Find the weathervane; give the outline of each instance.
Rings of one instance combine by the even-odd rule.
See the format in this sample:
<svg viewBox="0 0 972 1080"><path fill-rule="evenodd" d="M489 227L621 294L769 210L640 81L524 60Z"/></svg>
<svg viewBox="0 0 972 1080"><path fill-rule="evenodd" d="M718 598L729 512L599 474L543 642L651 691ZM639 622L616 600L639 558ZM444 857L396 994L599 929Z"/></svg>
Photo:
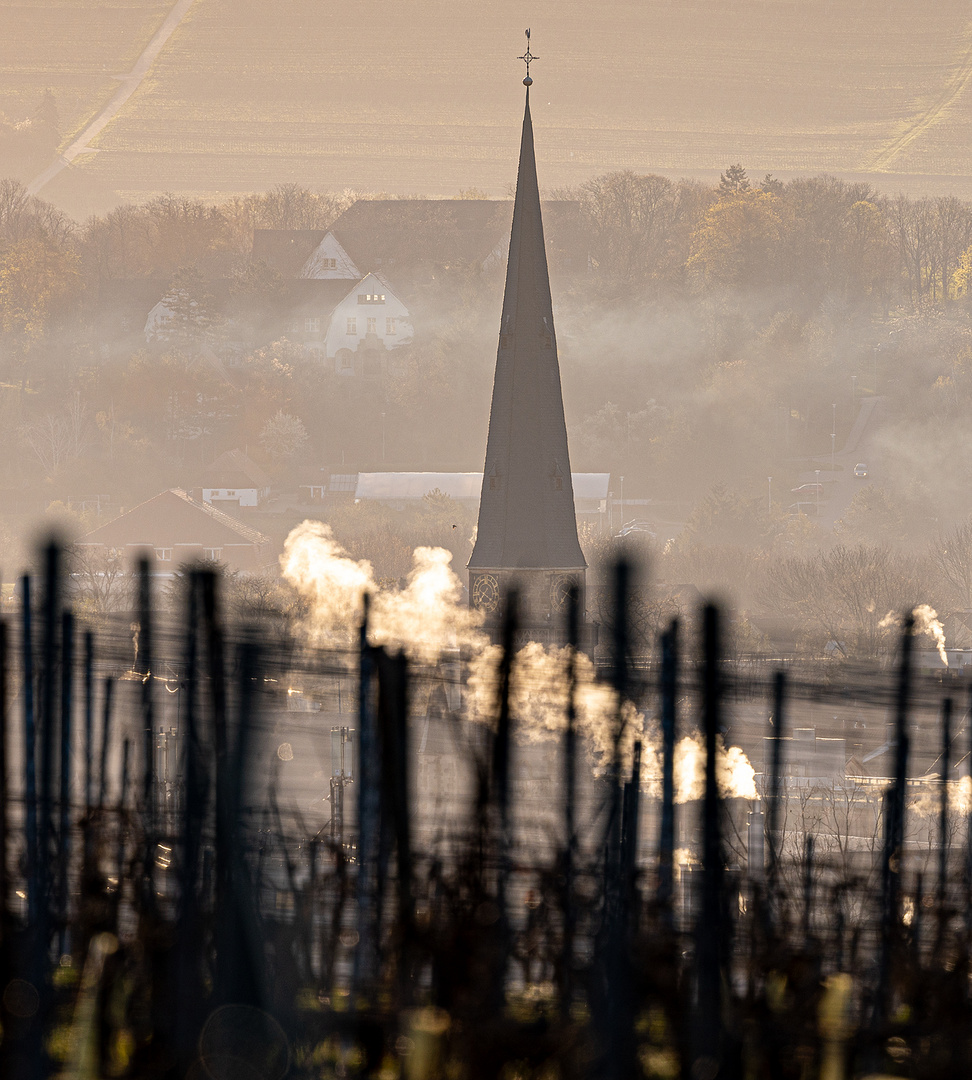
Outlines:
<svg viewBox="0 0 972 1080"><path fill-rule="evenodd" d="M525 32L527 41L527 46L525 54L517 58L525 62L526 66L526 76L523 81L524 85L528 87L531 86L533 81L529 74L530 64L532 61L540 58L531 54L530 47L530 30L528 27Z"/></svg>

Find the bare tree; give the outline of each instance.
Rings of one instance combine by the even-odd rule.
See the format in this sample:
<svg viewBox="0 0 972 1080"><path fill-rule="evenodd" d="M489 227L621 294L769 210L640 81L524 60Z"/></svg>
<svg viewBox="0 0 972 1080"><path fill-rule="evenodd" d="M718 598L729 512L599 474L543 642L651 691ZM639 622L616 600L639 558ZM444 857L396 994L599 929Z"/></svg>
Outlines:
<svg viewBox="0 0 972 1080"><path fill-rule="evenodd" d="M88 447L90 440L90 424L88 420L86 407L78 395L59 413L49 413L24 425L22 435L24 441L42 465L48 478L56 475L63 465L82 456Z"/></svg>
<svg viewBox="0 0 972 1080"><path fill-rule="evenodd" d="M76 544L68 549L69 580L75 598L83 607L96 614L103 615L130 606L132 599L131 576L127 574L123 555L120 551L99 545Z"/></svg>
<svg viewBox="0 0 972 1080"><path fill-rule="evenodd" d="M928 594L916 560L886 547L860 544L855 546L836 545L832 551L768 562L760 591L763 602L791 616L808 638L820 646L829 641L843 654L864 657L877 656L892 646L898 631L896 622L887 620L887 615L900 613L928 600Z"/></svg>

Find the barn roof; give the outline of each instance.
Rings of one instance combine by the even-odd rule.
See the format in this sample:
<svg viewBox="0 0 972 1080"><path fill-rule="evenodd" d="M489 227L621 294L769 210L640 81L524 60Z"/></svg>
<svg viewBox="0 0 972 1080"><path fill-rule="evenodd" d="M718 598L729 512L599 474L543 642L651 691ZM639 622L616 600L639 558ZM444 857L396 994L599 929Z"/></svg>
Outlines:
<svg viewBox="0 0 972 1080"><path fill-rule="evenodd" d="M297 277L307 260L320 244L326 234L326 230L255 229L254 232L252 254L254 259L265 262L285 278Z"/></svg>
<svg viewBox="0 0 972 1080"><path fill-rule="evenodd" d="M138 505L114 520L88 533L77 542L81 545L103 545L116 548L143 545L147 547L171 547L195 545L214 548L239 545L268 546L270 542L262 533L215 508L194 500L182 489L169 489Z"/></svg>
<svg viewBox="0 0 972 1080"><path fill-rule="evenodd" d="M270 477L259 465L254 462L240 449L233 449L222 454L210 465L204 469L196 486L207 488L265 488L270 486Z"/></svg>
<svg viewBox="0 0 972 1080"><path fill-rule="evenodd" d="M335 221L331 230L359 268L379 269L428 262L445 267L482 266L498 247L503 248L509 232L514 203L507 201L476 199L399 199L395 200L358 200ZM543 205L552 223L558 251L577 251L576 235L580 221L578 203L565 201L551 201Z"/></svg>

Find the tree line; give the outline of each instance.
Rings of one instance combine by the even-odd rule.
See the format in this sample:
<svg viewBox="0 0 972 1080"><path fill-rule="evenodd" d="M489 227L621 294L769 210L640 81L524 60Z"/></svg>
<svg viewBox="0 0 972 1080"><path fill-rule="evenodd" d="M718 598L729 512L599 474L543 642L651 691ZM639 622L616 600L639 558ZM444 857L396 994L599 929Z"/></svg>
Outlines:
<svg viewBox="0 0 972 1080"><path fill-rule="evenodd" d="M972 206L956 199L880 195L870 185L828 177L751 181L742 166L730 166L716 185L618 171L553 195L579 203L578 240L589 254L587 272L554 276L556 317L574 469L625 475L625 493L668 505L648 512L690 524L671 579L712 582L719 564L733 578L710 501L720 497L767 513L742 512L737 550L809 556L835 542L915 549L933 532L961 523L972 508L963 478L972 467L972 447L955 435L972 404L972 331L966 299L972 264ZM280 285L272 270L251 260L253 228L327 228L357 196L286 186L217 203L168 194L77 222L10 180L0 182L0 437L11 483L28 486L36 507L107 491L127 506L173 485L185 485L221 451L239 446L276 473L278 484L296 489L300 464L343 463L349 468L478 469L482 465L503 273L466 266L412 277L423 283L409 299L418 332L414 344L398 351L398 373L377 383L342 379L305 355L297 342L253 340L232 354L215 319L203 326L208 282L228 279L241 312ZM864 399L881 396L890 466L879 486L863 485L836 538L826 536L791 503L807 461L843 444ZM106 309L113 289L150 279L169 294L194 331L119 350ZM198 362L200 340L217 362ZM765 504L767 476L774 476L769 508ZM436 251L413 253L432 265Z"/></svg>

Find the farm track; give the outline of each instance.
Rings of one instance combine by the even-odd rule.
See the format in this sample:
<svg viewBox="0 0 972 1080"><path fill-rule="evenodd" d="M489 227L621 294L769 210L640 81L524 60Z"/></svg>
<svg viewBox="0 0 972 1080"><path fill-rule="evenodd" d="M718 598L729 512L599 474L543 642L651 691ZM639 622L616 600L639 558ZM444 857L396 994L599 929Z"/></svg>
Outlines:
<svg viewBox="0 0 972 1080"><path fill-rule="evenodd" d="M958 70L947 83L942 93L932 106L916 117L905 131L895 138L873 158L867 167L874 171L886 171L891 163L927 131L941 121L950 107L966 89L972 79L972 22L967 27L964 35L965 47Z"/></svg>
<svg viewBox="0 0 972 1080"><path fill-rule="evenodd" d="M177 0L164 22L141 54L130 72L120 77L121 85L107 104L48 168L27 185L28 194L36 195L64 169L68 167L80 154L93 152L89 142L103 131L118 114L139 87L169 39L188 13L195 0Z"/></svg>

